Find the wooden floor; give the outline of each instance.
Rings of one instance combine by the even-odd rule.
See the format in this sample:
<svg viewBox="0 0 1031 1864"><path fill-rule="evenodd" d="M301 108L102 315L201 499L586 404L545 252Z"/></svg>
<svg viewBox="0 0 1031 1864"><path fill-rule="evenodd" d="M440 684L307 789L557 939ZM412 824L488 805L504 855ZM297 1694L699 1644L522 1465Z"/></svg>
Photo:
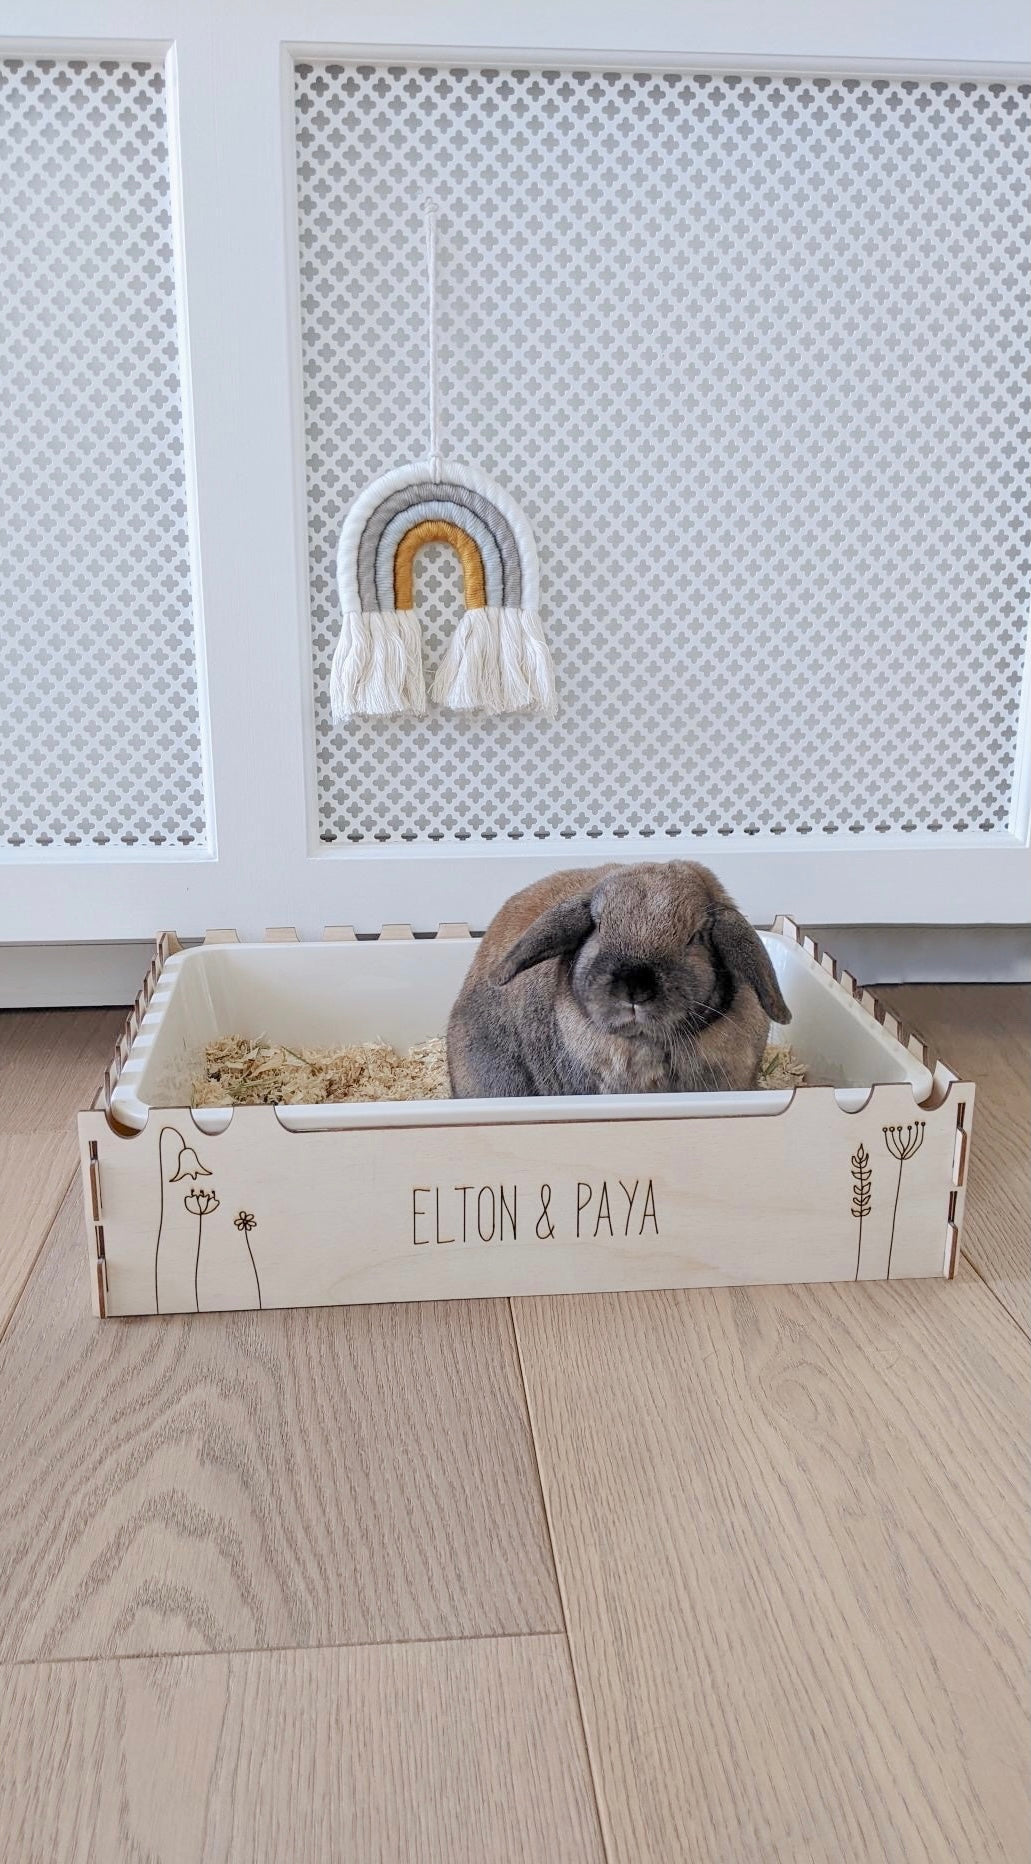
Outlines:
<svg viewBox="0 0 1031 1864"><path fill-rule="evenodd" d="M918 987L884 993L978 1088L965 1255L956 1282L634 1295L96 1323L89 1314L72 1117L97 1080L121 1018L107 1011L0 1016L0 1857L15 1864L142 1860L299 1864L606 1860L608 1864L824 1864L1023 1861L1028 1853L1029 989Z"/></svg>

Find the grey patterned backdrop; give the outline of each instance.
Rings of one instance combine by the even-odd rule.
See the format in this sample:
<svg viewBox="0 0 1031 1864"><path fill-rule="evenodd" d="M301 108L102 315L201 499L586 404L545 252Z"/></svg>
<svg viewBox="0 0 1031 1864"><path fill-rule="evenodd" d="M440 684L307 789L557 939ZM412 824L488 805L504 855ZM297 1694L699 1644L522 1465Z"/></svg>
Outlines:
<svg viewBox="0 0 1031 1864"><path fill-rule="evenodd" d="M205 845L206 835L186 508L164 82L160 64L108 59L0 60L0 614L0 842L16 847Z"/></svg>
<svg viewBox="0 0 1031 1864"><path fill-rule="evenodd" d="M319 830L324 840L643 835L663 838L944 829L988 837L1005 823L1012 779L1028 593L1025 199L1030 145L1027 93L989 84L545 72L307 63L296 67L296 133ZM478 464L506 485L534 522L542 561L542 608L556 659L561 712L556 722L450 720L331 726L327 674L339 622L332 559L345 508L369 477L426 451L422 200L441 206L441 371L446 452ZM460 577L441 545L425 553L417 591L432 668L459 612Z"/></svg>

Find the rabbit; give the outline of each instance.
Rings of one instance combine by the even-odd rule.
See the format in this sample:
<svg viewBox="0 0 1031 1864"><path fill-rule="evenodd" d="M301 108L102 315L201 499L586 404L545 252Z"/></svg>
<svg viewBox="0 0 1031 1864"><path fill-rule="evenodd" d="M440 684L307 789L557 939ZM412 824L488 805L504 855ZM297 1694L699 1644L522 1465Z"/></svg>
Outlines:
<svg viewBox="0 0 1031 1864"><path fill-rule="evenodd" d="M461 1098L617 1093L692 1092L756 1088L771 1019L783 1025L791 1020L765 947L712 873L695 863L676 861L560 872L535 883L513 896L489 924L448 1021L447 1052L453 1096Z"/></svg>

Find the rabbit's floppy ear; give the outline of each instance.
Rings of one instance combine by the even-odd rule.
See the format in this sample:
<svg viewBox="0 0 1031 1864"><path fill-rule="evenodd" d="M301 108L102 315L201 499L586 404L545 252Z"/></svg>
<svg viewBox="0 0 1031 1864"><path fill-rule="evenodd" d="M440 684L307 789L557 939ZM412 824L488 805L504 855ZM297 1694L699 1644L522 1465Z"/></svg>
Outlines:
<svg viewBox="0 0 1031 1864"><path fill-rule="evenodd" d="M515 942L493 971L492 980L496 985L507 985L520 973L548 959L574 953L583 943L593 927L590 894L586 893L558 903L541 914Z"/></svg>
<svg viewBox="0 0 1031 1864"><path fill-rule="evenodd" d="M759 936L744 916L733 908L716 911L711 924L712 940L726 967L735 977L753 988L763 1008L776 1024L788 1024L791 1019L791 1012L781 994L770 958Z"/></svg>

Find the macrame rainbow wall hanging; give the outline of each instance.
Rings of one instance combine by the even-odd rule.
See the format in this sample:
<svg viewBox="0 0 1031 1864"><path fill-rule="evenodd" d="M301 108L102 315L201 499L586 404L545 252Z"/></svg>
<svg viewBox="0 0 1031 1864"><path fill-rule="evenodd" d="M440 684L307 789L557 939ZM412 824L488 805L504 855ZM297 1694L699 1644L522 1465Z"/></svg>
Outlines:
<svg viewBox="0 0 1031 1864"><path fill-rule="evenodd" d="M337 579L343 623L331 670L331 703L334 720L425 714L427 706L421 634L414 607L414 560L421 547L440 541L454 549L462 565L465 609L434 680L429 698L446 709L487 714L530 713L554 715L554 673L540 621L538 560L532 530L516 502L477 469L440 459L438 443L436 353L435 212L427 211L427 251L430 287L430 458L383 474L364 489L346 515L337 550Z"/></svg>

